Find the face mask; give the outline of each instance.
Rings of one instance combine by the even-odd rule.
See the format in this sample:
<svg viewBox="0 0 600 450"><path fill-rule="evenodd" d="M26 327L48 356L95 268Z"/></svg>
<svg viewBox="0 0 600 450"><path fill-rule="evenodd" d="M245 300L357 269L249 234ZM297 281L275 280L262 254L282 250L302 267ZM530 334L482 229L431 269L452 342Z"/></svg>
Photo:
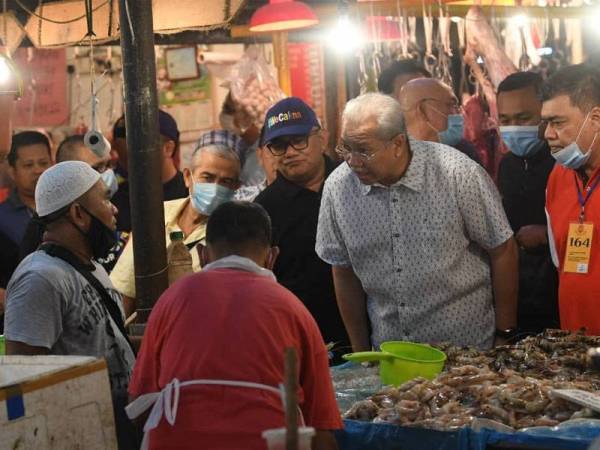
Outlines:
<svg viewBox="0 0 600 450"><path fill-rule="evenodd" d="M111 199L117 191L119 186L118 185L118 181L114 172L112 169L107 169L99 175L102 180L108 188L110 192Z"/></svg>
<svg viewBox="0 0 600 450"><path fill-rule="evenodd" d="M593 140L585 154L581 149L577 143L583 129L589 117L589 112L580 128L575 141L559 151L551 154L558 163L567 168L576 170L585 165L591 156L591 149L595 142L597 135L594 135Z"/></svg>
<svg viewBox="0 0 600 450"><path fill-rule="evenodd" d="M85 208L81 206L91 218L91 223L88 231L86 233L73 223L73 225L87 240L91 247L93 259L97 260L106 258L111 250L117 242L117 233L103 223Z"/></svg>
<svg viewBox="0 0 600 450"><path fill-rule="evenodd" d="M460 114L447 115L448 119L448 128L444 131L438 133L439 138L441 143L446 145L453 146L457 145L462 139L464 134L464 117Z"/></svg>
<svg viewBox="0 0 600 450"><path fill-rule="evenodd" d="M216 183L200 183L194 182L191 197L192 207L199 213L208 216L220 205L229 201L233 198L235 191Z"/></svg>
<svg viewBox="0 0 600 450"><path fill-rule="evenodd" d="M228 114L221 112L219 116L219 121L223 129L226 130L230 131L236 134L240 134L240 130L236 127L233 115Z"/></svg>
<svg viewBox="0 0 600 450"><path fill-rule="evenodd" d="M539 145L542 141L538 137L539 130L537 126L501 126L499 130L503 141L512 153L518 157L527 158L533 156L543 147Z"/></svg>

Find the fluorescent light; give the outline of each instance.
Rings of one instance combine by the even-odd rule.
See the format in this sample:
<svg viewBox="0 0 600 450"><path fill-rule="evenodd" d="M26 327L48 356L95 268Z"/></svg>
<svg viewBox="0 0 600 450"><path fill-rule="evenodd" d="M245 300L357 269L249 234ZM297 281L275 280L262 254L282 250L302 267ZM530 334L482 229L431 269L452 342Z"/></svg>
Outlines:
<svg viewBox="0 0 600 450"><path fill-rule="evenodd" d="M461 17L457 16L452 16L450 20L455 23L459 23L462 19L463 20Z"/></svg>

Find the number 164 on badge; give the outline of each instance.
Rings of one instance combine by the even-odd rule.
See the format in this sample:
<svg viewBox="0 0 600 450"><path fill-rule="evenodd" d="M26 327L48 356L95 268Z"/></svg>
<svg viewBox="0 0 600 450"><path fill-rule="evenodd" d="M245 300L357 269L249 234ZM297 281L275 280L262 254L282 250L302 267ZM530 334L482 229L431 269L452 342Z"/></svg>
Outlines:
<svg viewBox="0 0 600 450"><path fill-rule="evenodd" d="M564 272L568 272L584 274L588 273L589 264L591 252L593 232L594 225L591 223L570 223L565 256L564 268Z"/></svg>

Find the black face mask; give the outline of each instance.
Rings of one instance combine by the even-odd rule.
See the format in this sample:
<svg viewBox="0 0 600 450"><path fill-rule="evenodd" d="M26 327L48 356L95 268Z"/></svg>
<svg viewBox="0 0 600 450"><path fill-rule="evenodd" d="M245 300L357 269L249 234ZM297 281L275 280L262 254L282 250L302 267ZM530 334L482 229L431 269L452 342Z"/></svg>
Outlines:
<svg viewBox="0 0 600 450"><path fill-rule="evenodd" d="M90 216L92 220L90 227L87 233L80 229L77 225L73 224L86 238L91 247L93 259L97 260L102 259L107 257L110 251L115 245L117 242L117 233L109 228L92 214L85 208L81 206Z"/></svg>

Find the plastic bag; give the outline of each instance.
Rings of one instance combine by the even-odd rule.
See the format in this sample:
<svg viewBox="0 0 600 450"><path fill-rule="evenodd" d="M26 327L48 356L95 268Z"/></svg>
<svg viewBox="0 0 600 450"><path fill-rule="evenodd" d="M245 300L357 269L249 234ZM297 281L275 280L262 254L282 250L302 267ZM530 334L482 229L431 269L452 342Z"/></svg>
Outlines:
<svg viewBox="0 0 600 450"><path fill-rule="evenodd" d="M245 112L251 117L257 127L262 127L266 113L270 107L280 100L286 97L283 91L279 88L278 83L268 64L265 60L262 54L256 46L250 46L242 57L239 62L234 65L227 80L233 100L240 105Z"/></svg>

